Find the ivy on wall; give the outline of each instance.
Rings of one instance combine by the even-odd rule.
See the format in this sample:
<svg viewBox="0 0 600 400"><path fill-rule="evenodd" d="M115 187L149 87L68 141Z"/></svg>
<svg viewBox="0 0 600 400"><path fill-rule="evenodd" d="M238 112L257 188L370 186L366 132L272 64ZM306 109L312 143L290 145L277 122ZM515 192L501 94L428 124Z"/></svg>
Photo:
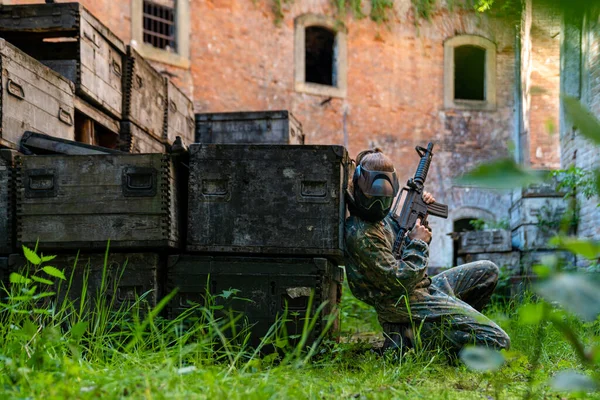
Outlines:
<svg viewBox="0 0 600 400"><path fill-rule="evenodd" d="M480 12L500 11L502 13L506 13L509 11L520 10L522 0L446 0L446 5L450 11L457 7L476 10ZM371 9L368 17L372 20L378 23L388 22L394 10L394 0L364 0L369 1L371 5ZM330 0L336 9L339 18L344 18L349 12L354 18L361 19L367 17L363 12L363 0L334 0ZM438 5L439 0L411 0L417 20L421 19L430 21ZM291 5L295 0L267 0L271 1L275 24L278 25L282 22L285 16L284 9L286 5ZM255 3L259 0L251 0Z"/></svg>

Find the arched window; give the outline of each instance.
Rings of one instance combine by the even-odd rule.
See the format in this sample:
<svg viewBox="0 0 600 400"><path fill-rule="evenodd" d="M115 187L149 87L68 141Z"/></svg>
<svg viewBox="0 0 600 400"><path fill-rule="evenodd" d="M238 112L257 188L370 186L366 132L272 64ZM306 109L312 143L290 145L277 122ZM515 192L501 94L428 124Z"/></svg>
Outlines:
<svg viewBox="0 0 600 400"><path fill-rule="evenodd" d="M446 108L459 109L474 109L493 110L496 106L496 48L493 42L483 37L471 35L460 35L447 40L444 45L444 67L445 71L444 78L444 102Z"/></svg>
<svg viewBox="0 0 600 400"><path fill-rule="evenodd" d="M346 93L346 39L345 32L334 19L322 15L306 14L295 19L295 87L296 91L319 95L334 97L344 97Z"/></svg>

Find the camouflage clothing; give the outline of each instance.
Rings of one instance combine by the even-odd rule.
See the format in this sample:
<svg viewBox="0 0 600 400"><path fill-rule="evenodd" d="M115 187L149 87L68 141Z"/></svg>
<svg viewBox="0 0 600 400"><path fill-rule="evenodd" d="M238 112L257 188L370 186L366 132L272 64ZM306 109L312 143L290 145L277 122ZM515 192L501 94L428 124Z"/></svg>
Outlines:
<svg viewBox="0 0 600 400"><path fill-rule="evenodd" d="M382 326L387 327L397 324L412 325L413 329L419 331L422 342L439 339L458 349L467 344L486 345L497 348L508 348L510 343L508 335L492 321L479 312L488 301L497 283L498 268L490 261L480 261L453 268L432 278L426 275L429 247L424 241L407 239L400 260L396 260L391 251L398 229L397 224L389 217L374 223L368 222L356 216L350 216L346 222L346 270L350 287L355 296L376 309Z"/></svg>

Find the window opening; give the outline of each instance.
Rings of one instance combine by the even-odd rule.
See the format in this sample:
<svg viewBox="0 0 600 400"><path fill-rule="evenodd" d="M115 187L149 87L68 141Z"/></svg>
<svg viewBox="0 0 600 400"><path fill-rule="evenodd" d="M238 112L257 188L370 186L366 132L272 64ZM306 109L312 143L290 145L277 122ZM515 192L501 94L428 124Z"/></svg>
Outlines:
<svg viewBox="0 0 600 400"><path fill-rule="evenodd" d="M485 68L486 50L480 47L468 45L459 46L454 49L454 98L458 100L486 100L485 95Z"/></svg>
<svg viewBox="0 0 600 400"><path fill-rule="evenodd" d="M143 0L143 41L157 48L177 52L176 41L175 0L160 0L160 4L157 2Z"/></svg>
<svg viewBox="0 0 600 400"><path fill-rule="evenodd" d="M308 82L331 86L337 86L337 72L335 66L336 63L335 32L325 28L317 26L305 27L305 81Z"/></svg>

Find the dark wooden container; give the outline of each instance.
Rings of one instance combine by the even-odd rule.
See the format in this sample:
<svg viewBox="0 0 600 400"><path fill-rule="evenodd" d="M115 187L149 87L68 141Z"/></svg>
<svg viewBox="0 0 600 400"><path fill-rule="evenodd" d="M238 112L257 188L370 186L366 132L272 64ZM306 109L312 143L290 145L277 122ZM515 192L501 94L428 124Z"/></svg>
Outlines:
<svg viewBox="0 0 600 400"><path fill-rule="evenodd" d="M155 307L162 294L162 285L164 277L166 259L155 253L110 253L105 264L105 254L61 254L47 264L62 270L68 281L63 281L58 285L59 280L54 279L55 283L53 290L57 292L56 299L61 300L66 296L71 300L77 302L83 297L84 282L88 282L85 291L88 305L94 305L100 295L112 309L126 308L132 305L138 298L142 300L139 305L145 310L149 307ZM14 254L9 257L8 268L12 271L20 271L26 264L26 259L20 255Z"/></svg>
<svg viewBox="0 0 600 400"><path fill-rule="evenodd" d="M180 136L184 144L188 146L195 142L195 129L194 110L192 101L171 81L167 79L167 101L168 109L166 114L167 118L165 125L165 133L164 138L170 145L174 142L177 136Z"/></svg>
<svg viewBox="0 0 600 400"><path fill-rule="evenodd" d="M206 305L206 292L213 296L217 306L223 306L222 311L226 313L231 309L244 314L245 322L252 326L251 342L256 346L275 322L287 310L287 333L291 336L301 334L311 294L313 298L311 316L322 302L327 302L317 321L314 333L319 333L326 325L326 318L335 318L329 334L336 334L339 328L338 306L340 301L344 270L324 258L275 258L222 256L218 257L185 255L169 256L167 271L167 293L178 287L179 291L167 306L167 313L170 318L174 318L195 304ZM236 289L235 294L220 296L223 292Z"/></svg>
<svg viewBox="0 0 600 400"><path fill-rule="evenodd" d="M175 166L168 155L159 154L66 156L19 156L16 163L17 243L33 247L39 239L39 248L57 251L66 249L79 250L104 250L110 238L111 249L138 250L178 249L180 245L180 229L182 225L178 218L177 189L175 177Z"/></svg>
<svg viewBox="0 0 600 400"><path fill-rule="evenodd" d="M166 153L166 148L164 143L133 122L125 121L120 122L121 128L119 144L119 150L134 154L157 153Z"/></svg>
<svg viewBox="0 0 600 400"><path fill-rule="evenodd" d="M292 114L284 110L279 111L245 112L221 113L196 114L196 143L234 144L304 144L304 137L301 124Z"/></svg>
<svg viewBox="0 0 600 400"><path fill-rule="evenodd" d="M7 255L14 251L15 239L14 212L14 187L13 170L15 151L4 149L0 149L0 255Z"/></svg>
<svg viewBox="0 0 600 400"><path fill-rule="evenodd" d="M152 135L157 140L164 140L165 122L167 110L167 88L165 82L165 78L157 71L131 46L127 46L127 57L124 81L124 97L123 116L124 120L131 121L144 130Z"/></svg>
<svg viewBox="0 0 600 400"><path fill-rule="evenodd" d="M75 83L77 93L117 118L122 118L122 98L123 60L126 46L110 30L78 3L57 3L55 4L41 4L1 6L0 11L0 35L27 53Z"/></svg>
<svg viewBox="0 0 600 400"><path fill-rule="evenodd" d="M3 285L8 285L9 277L8 261L8 257L4 257L0 256L0 291L2 286ZM3 296L4 298L4 293Z"/></svg>
<svg viewBox="0 0 600 400"><path fill-rule="evenodd" d="M0 38L0 65L1 73L0 80L2 93L0 103L0 146L8 147L18 151L21 138L25 131L34 131L65 139L74 139L74 87L69 81L29 56L4 40Z"/></svg>
<svg viewBox="0 0 600 400"><path fill-rule="evenodd" d="M341 260L343 256L345 207L344 193L347 182L348 155L343 146L235 145L195 144L190 146L189 206L187 250L193 252L222 252L326 256Z"/></svg>

